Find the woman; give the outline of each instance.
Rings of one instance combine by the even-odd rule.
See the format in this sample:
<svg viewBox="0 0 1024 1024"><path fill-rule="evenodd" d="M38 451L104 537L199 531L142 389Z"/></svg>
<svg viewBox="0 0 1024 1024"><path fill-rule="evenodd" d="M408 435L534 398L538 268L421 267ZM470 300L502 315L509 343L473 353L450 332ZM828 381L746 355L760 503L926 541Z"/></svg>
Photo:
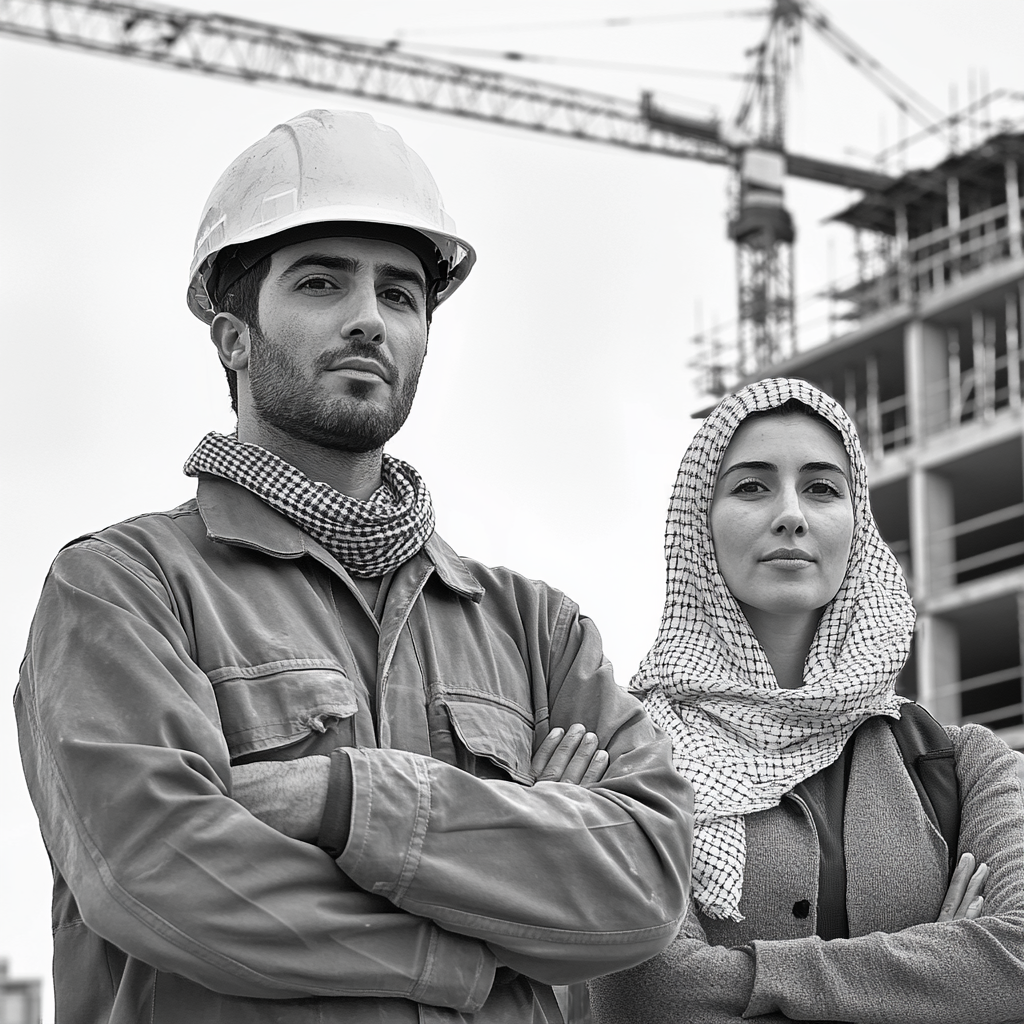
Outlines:
<svg viewBox="0 0 1024 1024"><path fill-rule="evenodd" d="M693 782L695 792L694 907L674 945L654 960L590 984L596 1024L808 1020L978 1024L1024 1020L1024 803L1015 754L980 725L946 729L955 750L961 807L959 867L950 882L947 851L911 781L889 723L902 714L893 685L909 651L915 616L898 563L879 536L870 511L864 461L853 424L836 402L803 381L769 379L725 399L705 421L683 458L669 511L666 539L668 582L664 616L656 642L633 680L652 717L673 739L676 768Z"/></svg>

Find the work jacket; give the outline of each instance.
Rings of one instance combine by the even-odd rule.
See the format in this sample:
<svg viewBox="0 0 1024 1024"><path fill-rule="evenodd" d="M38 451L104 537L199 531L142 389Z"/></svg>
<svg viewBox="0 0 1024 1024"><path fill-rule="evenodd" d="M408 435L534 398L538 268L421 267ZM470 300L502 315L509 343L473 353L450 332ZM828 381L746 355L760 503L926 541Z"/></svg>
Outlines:
<svg viewBox="0 0 1024 1024"><path fill-rule="evenodd" d="M824 941L817 937L820 843L808 805L796 792L785 795L778 806L745 816L747 847L740 922L711 919L698 911L689 916L679 937L659 956L629 971L600 979L591 984L595 1024L739 1024L749 1017L761 1024L783 1024L792 1020L921 1024L1020 1024L1024 1021L1024 807L1017 755L987 729L978 725L946 728L955 751L961 806L959 853L969 852L990 867L980 918L936 923L947 888L949 859L946 844L924 809L888 723L876 717L858 728L853 741L843 823L848 937Z"/></svg>
<svg viewBox="0 0 1024 1024"><path fill-rule="evenodd" d="M639 962L668 945L678 929L688 897L691 792L670 766L669 741L653 728L640 704L615 684L594 627L564 595L538 582L459 558L437 535L394 574L378 621L339 562L301 530L234 483L203 476L195 500L167 513L141 516L78 540L60 552L45 582L15 698L24 768L53 867L56 1018L61 1024L449 1021L520 1022L561 1020L552 989ZM275 832L231 798L231 764L325 753L348 746L353 777L350 839L336 861L322 849ZM596 786L532 782L530 757L550 728L577 722L597 733L611 760ZM347 637L356 622L377 632L376 678L366 678Z"/></svg>

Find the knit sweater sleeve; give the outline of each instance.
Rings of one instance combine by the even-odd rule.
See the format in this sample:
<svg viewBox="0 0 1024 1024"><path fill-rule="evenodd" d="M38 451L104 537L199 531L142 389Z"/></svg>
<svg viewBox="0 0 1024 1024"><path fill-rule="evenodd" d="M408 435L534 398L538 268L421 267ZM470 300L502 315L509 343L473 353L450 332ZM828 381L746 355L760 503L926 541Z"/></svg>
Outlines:
<svg viewBox="0 0 1024 1024"><path fill-rule="evenodd" d="M1024 1020L1024 801L1016 754L984 727L970 725L948 730L956 749L962 811L959 853L970 852L990 866L983 915L976 920L918 924L892 933L878 931L855 938L825 941L815 938L753 942L755 970L752 993L742 1015L748 1018L778 1012L794 1018L853 1022L886 1021L890 1024L955 1024L967 1020L980 1024Z"/></svg>
<svg viewBox="0 0 1024 1024"><path fill-rule="evenodd" d="M748 947L732 947L709 944L695 910L692 905L682 930L673 943L660 955L626 971L592 980L590 984L593 1017L596 1024L670 1024L683 1019L701 1024L739 1024L752 992L755 974L753 951ZM779 1013L770 1013L758 1018L759 1024L783 1024L790 1019Z"/></svg>

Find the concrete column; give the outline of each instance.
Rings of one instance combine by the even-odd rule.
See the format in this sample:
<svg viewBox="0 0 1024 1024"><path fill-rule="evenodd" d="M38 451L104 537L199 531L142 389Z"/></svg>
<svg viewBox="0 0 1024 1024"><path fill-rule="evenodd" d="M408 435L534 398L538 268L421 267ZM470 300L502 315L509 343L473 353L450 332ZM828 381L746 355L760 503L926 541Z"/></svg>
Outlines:
<svg viewBox="0 0 1024 1024"><path fill-rule="evenodd" d="M1021 403L1020 344L1017 298L1014 292L1010 291L1006 294L1005 307L1006 342L1008 398L1010 407L1019 410Z"/></svg>
<svg viewBox="0 0 1024 1024"><path fill-rule="evenodd" d="M925 321L913 320L906 325L904 333L904 359L908 420L911 444L920 444L930 435L946 428L949 424L948 380L949 366L946 336L943 330Z"/></svg>
<svg viewBox="0 0 1024 1024"><path fill-rule="evenodd" d="M914 597L919 601L949 588L954 584L955 540L949 529L955 525L953 488L949 480L936 473L914 466L909 479L910 505L911 549L914 572Z"/></svg>
<svg viewBox="0 0 1024 1024"><path fill-rule="evenodd" d="M958 178L950 177L947 181L947 215L950 234L949 239L950 271L952 280L958 280L960 276L960 238L959 231L961 219L960 214L960 191Z"/></svg>
<svg viewBox="0 0 1024 1024"><path fill-rule="evenodd" d="M959 655L959 640L955 624L938 616L924 614L919 617L916 635L918 672L918 701L943 724L957 724L961 718L960 699L957 684L960 678Z"/></svg>
<svg viewBox="0 0 1024 1024"><path fill-rule="evenodd" d="M901 203L895 207L895 218L897 253L897 267L898 295L901 302L909 302L912 297L910 274L909 235L907 214L905 205Z"/></svg>
<svg viewBox="0 0 1024 1024"><path fill-rule="evenodd" d="M1022 244L1022 230L1018 168L1017 160L1011 158L1006 160L1005 167L1009 242L1010 256L1019 257L1024 251Z"/></svg>

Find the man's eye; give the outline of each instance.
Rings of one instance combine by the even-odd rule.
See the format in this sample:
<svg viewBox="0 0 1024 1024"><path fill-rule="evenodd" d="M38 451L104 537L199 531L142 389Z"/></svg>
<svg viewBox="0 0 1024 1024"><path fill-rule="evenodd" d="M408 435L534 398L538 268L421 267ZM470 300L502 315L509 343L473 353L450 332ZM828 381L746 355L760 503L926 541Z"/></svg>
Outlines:
<svg viewBox="0 0 1024 1024"><path fill-rule="evenodd" d="M388 288L381 291L381 296L387 301L399 304L412 305L412 298L404 291L397 288Z"/></svg>
<svg viewBox="0 0 1024 1024"><path fill-rule="evenodd" d="M320 277L315 277L306 279L300 283L299 287L304 290L312 292L326 292L335 288L334 283L328 279Z"/></svg>

